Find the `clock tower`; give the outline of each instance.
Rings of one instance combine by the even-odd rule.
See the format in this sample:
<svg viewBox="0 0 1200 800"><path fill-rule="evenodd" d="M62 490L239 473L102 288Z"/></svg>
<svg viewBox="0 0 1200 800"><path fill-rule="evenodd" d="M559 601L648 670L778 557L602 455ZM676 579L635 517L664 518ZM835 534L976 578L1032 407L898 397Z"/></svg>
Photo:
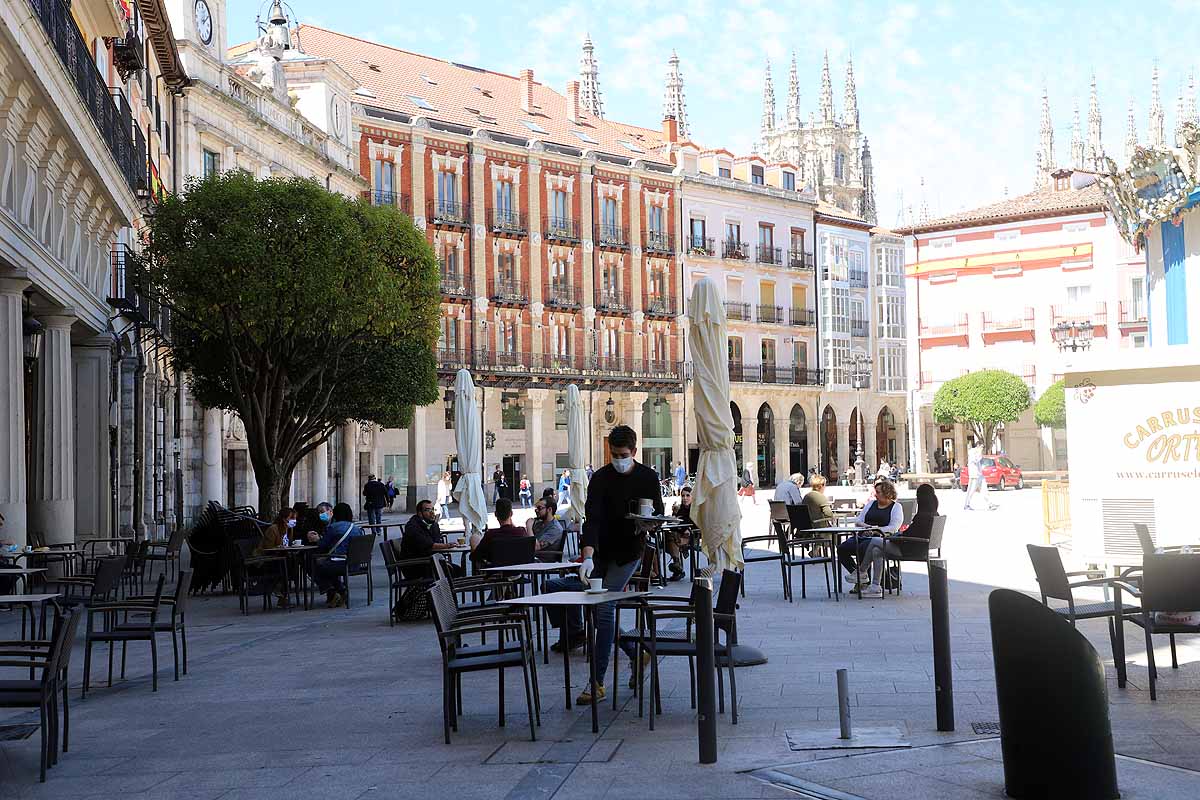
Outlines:
<svg viewBox="0 0 1200 800"><path fill-rule="evenodd" d="M227 48L227 13L226 0L168 0L167 4L172 27L184 44L200 49L216 60L224 61Z"/></svg>

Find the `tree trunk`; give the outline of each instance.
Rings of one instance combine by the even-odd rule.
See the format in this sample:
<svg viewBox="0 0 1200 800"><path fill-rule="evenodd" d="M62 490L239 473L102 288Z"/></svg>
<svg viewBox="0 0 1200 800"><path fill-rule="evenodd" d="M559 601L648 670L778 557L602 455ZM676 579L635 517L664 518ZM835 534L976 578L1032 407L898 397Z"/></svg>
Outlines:
<svg viewBox="0 0 1200 800"><path fill-rule="evenodd" d="M273 519L275 514L285 506L289 504L292 475L292 471L287 469L284 464L273 461L265 463L256 463L251 459L259 494L259 515L265 519Z"/></svg>

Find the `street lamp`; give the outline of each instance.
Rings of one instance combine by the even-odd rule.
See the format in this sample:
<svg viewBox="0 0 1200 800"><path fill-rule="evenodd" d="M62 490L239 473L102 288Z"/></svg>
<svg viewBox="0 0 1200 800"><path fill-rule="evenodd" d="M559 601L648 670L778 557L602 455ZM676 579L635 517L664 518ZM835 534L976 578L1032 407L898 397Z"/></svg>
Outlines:
<svg viewBox="0 0 1200 800"><path fill-rule="evenodd" d="M1075 321L1064 321L1059 323L1052 328L1052 337L1061 352L1068 350L1074 352L1090 349L1094 334L1093 326L1090 321L1079 322Z"/></svg>
<svg viewBox="0 0 1200 800"><path fill-rule="evenodd" d="M856 392L856 413L859 427L855 463L856 483L862 483L864 476L864 424L861 406L861 391L870 386L871 370L872 361L870 357L860 352L855 352L851 360L851 376L852 385Z"/></svg>

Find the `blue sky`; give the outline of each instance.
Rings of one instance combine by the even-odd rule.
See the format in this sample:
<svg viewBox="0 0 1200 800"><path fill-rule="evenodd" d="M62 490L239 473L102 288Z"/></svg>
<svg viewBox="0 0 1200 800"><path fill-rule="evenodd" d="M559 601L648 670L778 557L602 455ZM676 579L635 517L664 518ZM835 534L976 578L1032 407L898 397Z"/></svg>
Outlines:
<svg viewBox="0 0 1200 800"><path fill-rule="evenodd" d="M803 114L816 106L822 51L830 51L836 105L841 109L845 56L853 54L862 127L872 143L881 224L896 225L903 204L918 212L923 199L934 216L987 203L1032 189L1042 87L1048 87L1055 126L1056 157L1066 161L1073 103L1078 101L1085 126L1091 73L1097 76L1106 151L1122 159L1131 99L1140 139L1145 141L1151 68L1158 63L1169 139L1174 124L1176 99L1197 62L1188 56L1199 28L1200 0L1162 0L1151 14L1121 2L931 2L696 0L675 4L633 0L606 3L460 0L454 3L291 0L299 19L413 51L512 74L532 67L538 80L560 90L578 73L579 48L586 31L595 44L607 117L652 127L660 125L664 73L672 47L680 54L693 138L704 145L748 153L760 127L764 63L771 59L779 113L785 108L789 55L797 53ZM230 0L231 43L251 39L257 3Z"/></svg>

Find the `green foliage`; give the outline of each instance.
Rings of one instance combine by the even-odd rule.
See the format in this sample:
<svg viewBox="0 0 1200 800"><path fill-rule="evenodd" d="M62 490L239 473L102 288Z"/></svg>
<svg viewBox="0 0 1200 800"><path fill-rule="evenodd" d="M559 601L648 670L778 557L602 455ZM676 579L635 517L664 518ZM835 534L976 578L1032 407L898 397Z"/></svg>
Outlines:
<svg viewBox="0 0 1200 800"><path fill-rule="evenodd" d="M1065 389L1064 381L1060 380L1049 386L1036 403L1034 409L1036 424L1043 427L1066 428Z"/></svg>
<svg viewBox="0 0 1200 800"><path fill-rule="evenodd" d="M437 400L436 367L432 350L436 341L439 301L437 264L432 250L408 217L393 208L373 206L326 191L314 181L297 179L256 179L246 172L236 171L189 182L186 194L168 197L151 218L142 266L150 284L172 309L173 355L200 404L237 411L246 426L250 455L260 487L289 481L294 464L342 422L351 418L397 428L409 422L413 407Z"/></svg>
<svg viewBox="0 0 1200 800"><path fill-rule="evenodd" d="M939 424L962 423L968 425L987 450L994 444L996 431L1000 425L1015 422L1031 404L1029 388L1020 377L1004 370L980 370L946 382L936 392L933 404L933 416Z"/></svg>

